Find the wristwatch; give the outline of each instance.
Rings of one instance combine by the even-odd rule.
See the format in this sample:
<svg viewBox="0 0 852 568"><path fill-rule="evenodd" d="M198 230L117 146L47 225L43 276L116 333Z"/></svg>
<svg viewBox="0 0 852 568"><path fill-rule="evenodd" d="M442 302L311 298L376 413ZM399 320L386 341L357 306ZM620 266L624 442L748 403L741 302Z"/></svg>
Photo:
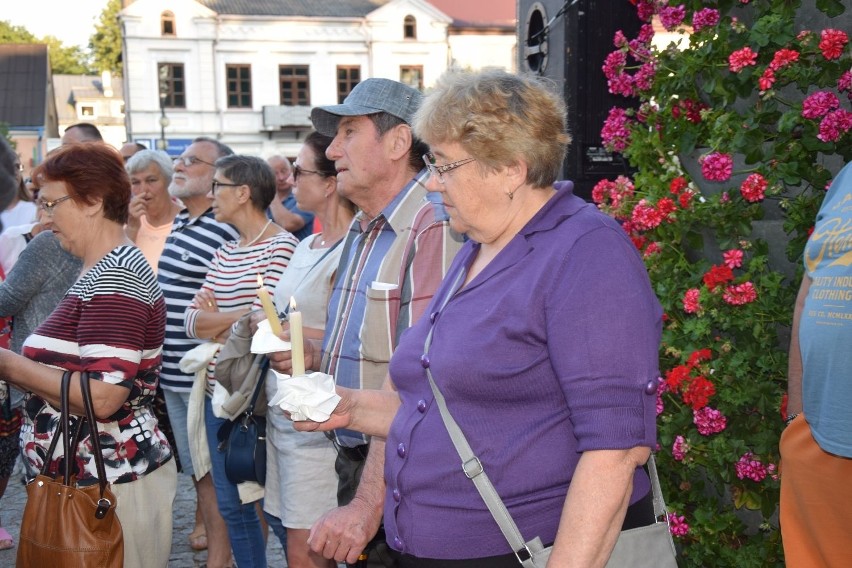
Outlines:
<svg viewBox="0 0 852 568"><path fill-rule="evenodd" d="M788 415L786 419L784 420L785 424L785 426L789 426L799 415L801 413L795 413L791 415Z"/></svg>

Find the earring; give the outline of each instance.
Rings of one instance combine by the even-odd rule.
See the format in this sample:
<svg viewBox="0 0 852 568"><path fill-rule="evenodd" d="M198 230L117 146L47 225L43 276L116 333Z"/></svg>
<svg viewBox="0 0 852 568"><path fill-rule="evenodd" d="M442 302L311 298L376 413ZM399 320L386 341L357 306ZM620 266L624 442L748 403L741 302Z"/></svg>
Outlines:
<svg viewBox="0 0 852 568"><path fill-rule="evenodd" d="M513 200L514 195L514 191L510 192L507 192L507 194L510 200Z"/></svg>

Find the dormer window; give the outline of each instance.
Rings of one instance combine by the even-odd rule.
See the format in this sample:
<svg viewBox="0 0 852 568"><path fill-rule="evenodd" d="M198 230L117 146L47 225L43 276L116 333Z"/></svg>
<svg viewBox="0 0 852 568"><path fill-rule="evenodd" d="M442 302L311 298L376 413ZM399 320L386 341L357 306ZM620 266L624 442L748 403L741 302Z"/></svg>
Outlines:
<svg viewBox="0 0 852 568"><path fill-rule="evenodd" d="M175 36L176 34L175 17L172 11L166 11L161 14L161 36Z"/></svg>
<svg viewBox="0 0 852 568"><path fill-rule="evenodd" d="M414 16L409 15L404 18L404 39L417 39L417 29L416 20Z"/></svg>

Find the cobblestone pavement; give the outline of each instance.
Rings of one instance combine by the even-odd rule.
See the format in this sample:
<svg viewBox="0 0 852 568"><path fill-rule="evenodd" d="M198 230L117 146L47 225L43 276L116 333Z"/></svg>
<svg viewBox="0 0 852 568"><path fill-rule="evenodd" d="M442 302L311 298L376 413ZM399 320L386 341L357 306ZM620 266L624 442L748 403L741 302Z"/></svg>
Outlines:
<svg viewBox="0 0 852 568"><path fill-rule="evenodd" d="M190 477L179 473L176 499L174 506L174 535L169 568L196 568L204 565L206 561L206 551L195 552L189 547L188 537L194 526L195 510L195 493ZM0 517L2 524L14 538L17 545L21 519L26 499L26 491L21 482L20 463L18 463L3 497L0 501ZM277 538L270 532L267 550L267 560L270 567L280 568L286 566L281 545ZM0 568L15 568L16 548L0 551Z"/></svg>

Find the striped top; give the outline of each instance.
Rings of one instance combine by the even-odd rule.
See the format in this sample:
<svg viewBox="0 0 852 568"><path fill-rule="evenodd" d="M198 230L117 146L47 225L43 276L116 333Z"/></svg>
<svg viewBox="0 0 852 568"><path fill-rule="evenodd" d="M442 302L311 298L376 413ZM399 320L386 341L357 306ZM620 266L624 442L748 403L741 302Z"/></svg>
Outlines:
<svg viewBox="0 0 852 568"><path fill-rule="evenodd" d="M112 250L74 284L47 319L24 342L23 355L33 360L53 367L75 371L89 371L91 378L127 388L128 398L122 407L107 420L98 423L108 481L112 483L131 482L156 469L171 458L172 453L165 436L161 432L151 406L157 387L166 315L165 302L155 277L143 254L134 246L122 245ZM59 411L38 396L28 393L25 405L25 427L22 431L22 446L30 473L41 468L44 455L57 428ZM93 482L96 473L87 431L78 449L79 480ZM59 448L54 453L55 468L63 451Z"/></svg>
<svg viewBox="0 0 852 568"><path fill-rule="evenodd" d="M361 212L356 215L345 240L330 302L324 343L321 371L334 376L337 384L351 388L380 388L386 376L391 355L402 332L413 324L423 313L462 243L462 237L450 230L448 218L441 204L431 200L436 196L427 193L422 183L427 174L423 169L375 219L366 219ZM340 445L352 447L366 442L364 435L350 430L337 430L336 434Z"/></svg>
<svg viewBox="0 0 852 568"><path fill-rule="evenodd" d="M204 283L217 249L227 241L238 238L239 234L232 226L215 221L211 208L197 218L190 218L188 210L184 209L177 216L158 263L157 277L166 302L167 316L161 375L162 389L190 393L194 376L181 372L179 362L188 351L203 341L188 337L185 330L184 317L187 308L195 295Z"/></svg>
<svg viewBox="0 0 852 568"><path fill-rule="evenodd" d="M226 243L216 251L213 261L202 288L213 292L219 311L227 312L248 307L253 308L261 308L257 293L257 275L261 276L266 287L270 292L275 289L297 246L298 242L292 234L285 230L273 236L246 247L240 246L238 240L230 241ZM196 323L200 311L190 304L185 313L185 328L188 337L197 338ZM215 357L208 366L208 379L210 383L208 390L212 393L213 383L215 376Z"/></svg>

